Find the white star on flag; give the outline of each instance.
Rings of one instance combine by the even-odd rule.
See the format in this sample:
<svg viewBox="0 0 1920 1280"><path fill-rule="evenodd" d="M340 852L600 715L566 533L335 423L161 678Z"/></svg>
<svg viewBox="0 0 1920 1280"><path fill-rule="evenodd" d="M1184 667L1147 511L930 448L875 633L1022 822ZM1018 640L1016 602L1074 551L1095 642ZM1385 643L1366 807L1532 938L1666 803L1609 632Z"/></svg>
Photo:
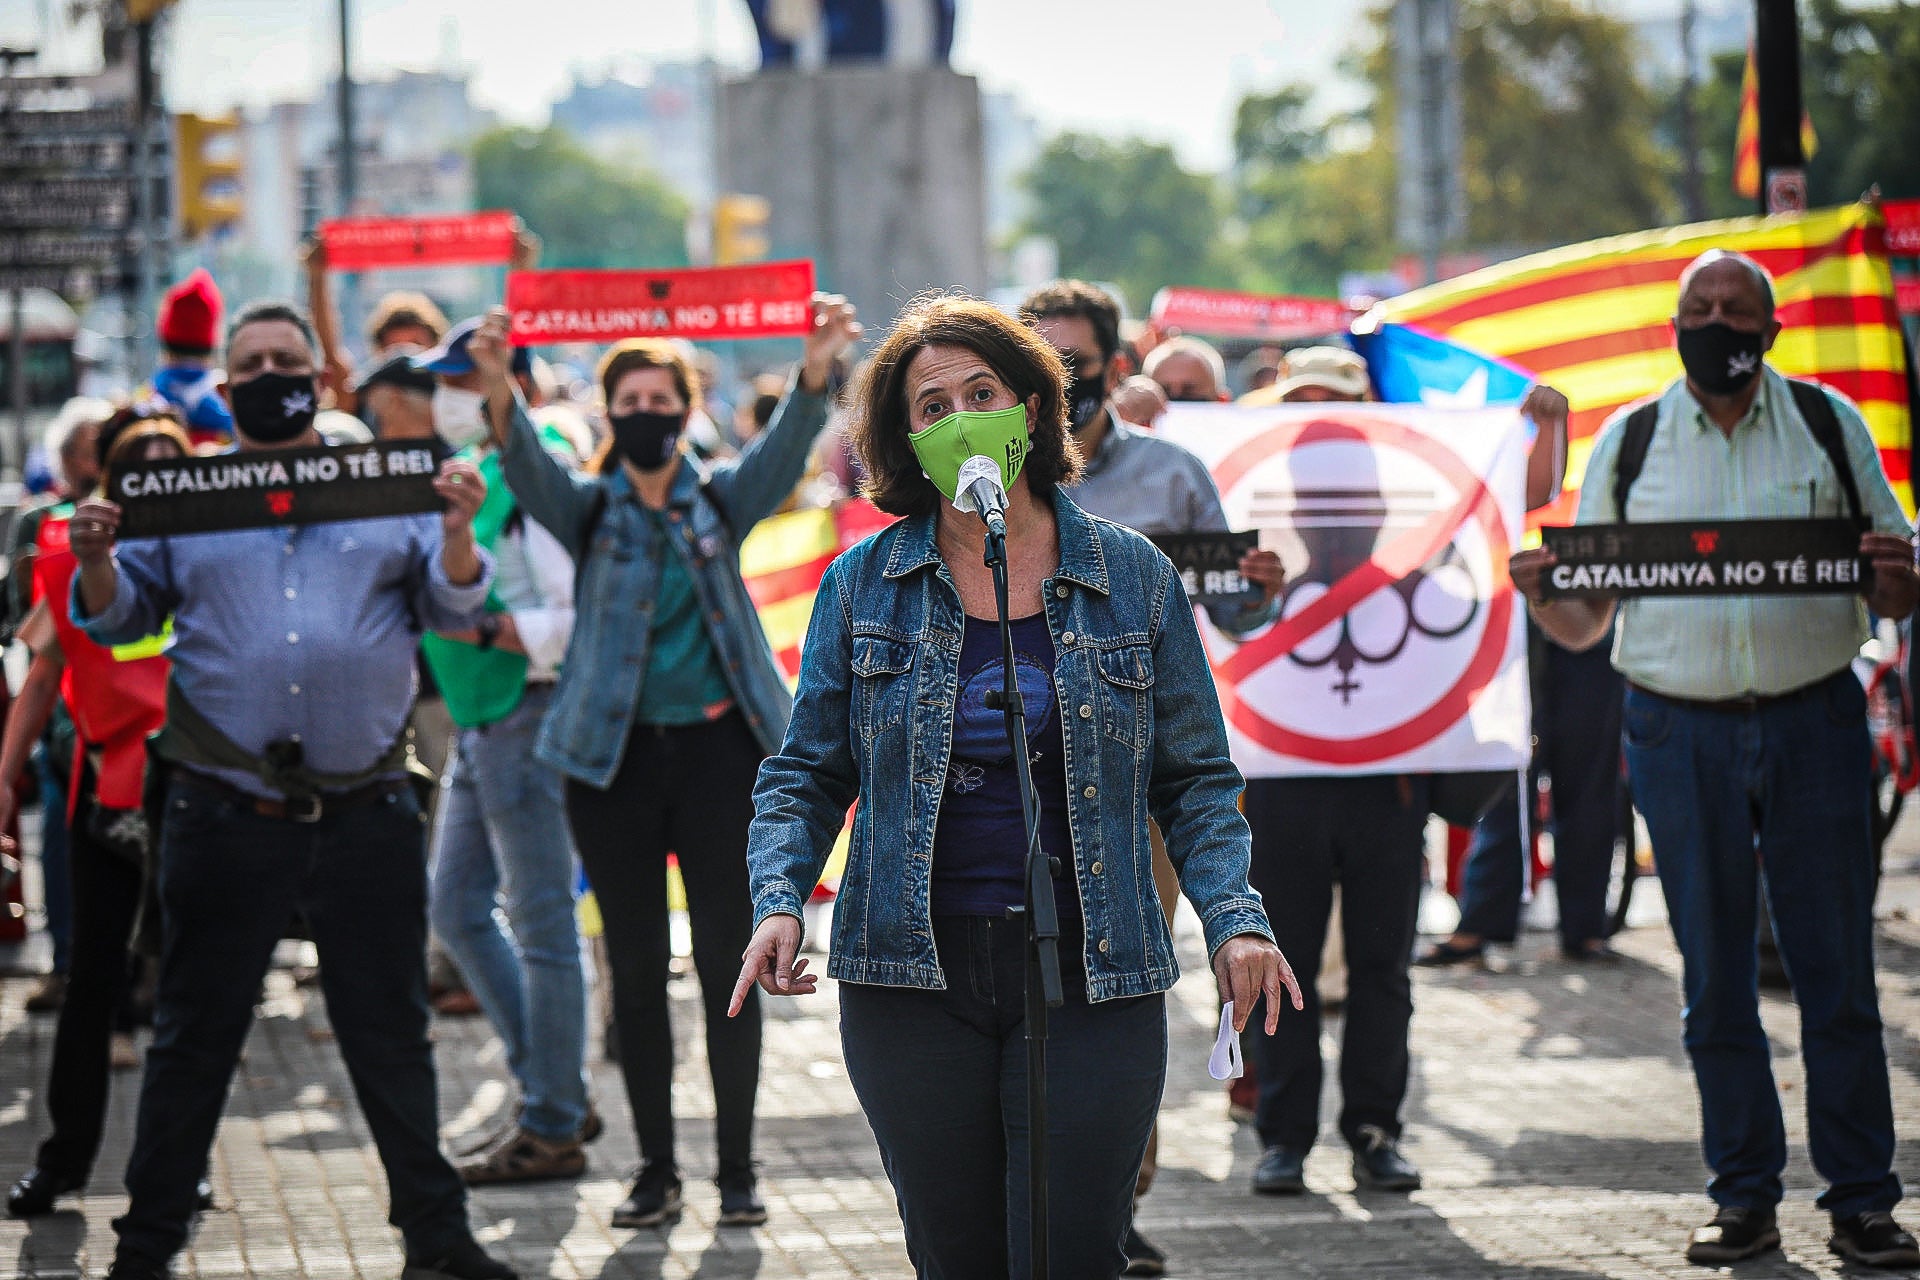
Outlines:
<svg viewBox="0 0 1920 1280"><path fill-rule="evenodd" d="M1421 387L1421 403L1431 408L1460 409L1485 408L1490 380L1486 368L1478 368L1457 388L1452 391Z"/></svg>

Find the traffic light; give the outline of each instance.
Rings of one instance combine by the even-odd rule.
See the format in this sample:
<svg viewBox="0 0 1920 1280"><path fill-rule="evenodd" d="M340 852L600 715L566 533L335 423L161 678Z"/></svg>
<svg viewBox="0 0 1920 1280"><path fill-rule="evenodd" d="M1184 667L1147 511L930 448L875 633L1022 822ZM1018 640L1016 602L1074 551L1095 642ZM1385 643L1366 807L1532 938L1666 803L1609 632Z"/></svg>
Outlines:
<svg viewBox="0 0 1920 1280"><path fill-rule="evenodd" d="M766 231L771 212L770 202L765 197L736 193L717 196L713 211L713 261L717 266L764 260L770 251L770 243Z"/></svg>
<svg viewBox="0 0 1920 1280"><path fill-rule="evenodd" d="M176 206L184 238L195 239L238 221L243 213L242 170L238 112L221 117L204 117L185 113L174 115Z"/></svg>

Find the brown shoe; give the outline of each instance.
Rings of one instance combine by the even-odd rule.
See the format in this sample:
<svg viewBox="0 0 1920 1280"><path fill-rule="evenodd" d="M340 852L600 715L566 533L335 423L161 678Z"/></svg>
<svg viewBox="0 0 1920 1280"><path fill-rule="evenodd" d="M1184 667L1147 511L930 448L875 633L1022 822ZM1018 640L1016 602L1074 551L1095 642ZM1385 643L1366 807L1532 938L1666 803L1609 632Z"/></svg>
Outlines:
<svg viewBox="0 0 1920 1280"><path fill-rule="evenodd" d="M550 1141L517 1127L498 1144L475 1159L457 1166L463 1181L469 1185L482 1185L576 1178L585 1170L586 1162L585 1152L578 1140Z"/></svg>
<svg viewBox="0 0 1920 1280"><path fill-rule="evenodd" d="M63 1006L66 995L68 980L65 974L48 972L27 996L24 1007L29 1012L56 1012Z"/></svg>

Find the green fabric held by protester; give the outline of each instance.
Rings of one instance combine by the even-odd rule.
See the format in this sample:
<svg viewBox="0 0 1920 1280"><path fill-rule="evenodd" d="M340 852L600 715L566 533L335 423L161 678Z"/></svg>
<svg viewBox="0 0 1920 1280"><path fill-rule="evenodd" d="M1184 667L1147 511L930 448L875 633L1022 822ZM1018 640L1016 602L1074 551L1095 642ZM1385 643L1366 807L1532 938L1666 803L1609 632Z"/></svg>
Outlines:
<svg viewBox="0 0 1920 1280"><path fill-rule="evenodd" d="M474 728L496 723L512 713L524 695L529 660L523 655L429 633L422 640L422 650L452 720L461 728ZM490 450L476 462L486 486L486 496L472 523L476 544L491 551L514 514L517 505L504 479L498 452ZM543 444L571 455L572 443L554 427L541 427ZM488 613L508 612L496 592L490 592L485 607ZM475 451L468 449L456 456L474 461Z"/></svg>

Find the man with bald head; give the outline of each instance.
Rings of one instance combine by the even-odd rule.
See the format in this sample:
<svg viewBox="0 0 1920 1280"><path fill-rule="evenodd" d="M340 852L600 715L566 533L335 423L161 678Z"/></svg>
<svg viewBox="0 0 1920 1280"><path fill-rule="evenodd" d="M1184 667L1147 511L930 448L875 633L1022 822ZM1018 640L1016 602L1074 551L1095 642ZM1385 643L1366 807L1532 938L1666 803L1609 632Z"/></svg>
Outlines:
<svg viewBox="0 0 1920 1280"><path fill-rule="evenodd" d="M1895 1132L1874 973L1872 905L1876 875L1868 819L1870 757L1863 690L1848 664L1868 632L1868 614L1905 619L1920 598L1910 526L1892 492L1867 426L1852 403L1827 389L1793 384L1764 360L1781 329L1767 272L1746 256L1714 250L1683 272L1673 329L1684 372L1650 405L1617 414L1602 430L1587 466L1578 524L1858 516L1870 526L1859 546L1872 571L1864 595L1742 596L1542 600L1541 580L1555 558L1543 548L1515 554L1510 572L1541 628L1573 650L1595 645L1618 614L1612 661L1627 679L1623 734L1634 797L1647 822L1684 971L1684 1038L1699 1088L1715 1218L1690 1236L1687 1259L1716 1267L1775 1248L1787 1142L1756 992L1756 897L1763 890L1800 1011L1810 1158L1828 1187L1817 1203L1833 1217L1832 1252L1868 1266L1920 1267L1920 1246L1891 1217L1902 1187L1891 1167Z"/></svg>
<svg viewBox="0 0 1920 1280"><path fill-rule="evenodd" d="M1142 365L1142 373L1161 387L1168 401L1176 403L1185 402L1215 403L1224 401L1226 377L1224 361L1217 349L1202 340L1185 336L1168 339L1149 352Z"/></svg>

